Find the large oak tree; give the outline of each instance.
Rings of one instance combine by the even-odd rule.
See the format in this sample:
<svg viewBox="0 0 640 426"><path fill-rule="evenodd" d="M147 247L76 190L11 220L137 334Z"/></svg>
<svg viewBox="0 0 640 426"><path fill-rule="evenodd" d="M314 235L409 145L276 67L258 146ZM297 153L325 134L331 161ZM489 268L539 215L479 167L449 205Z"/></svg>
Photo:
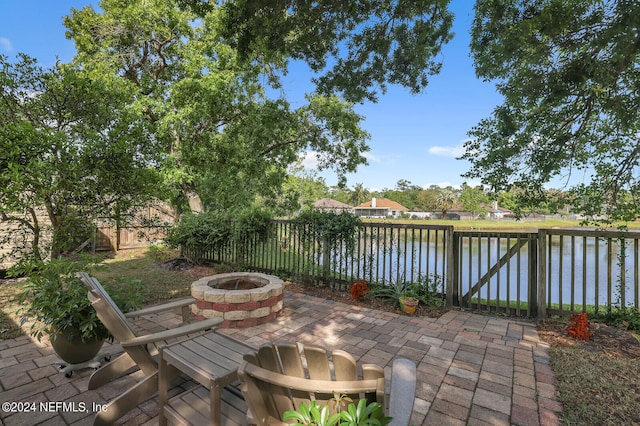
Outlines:
<svg viewBox="0 0 640 426"><path fill-rule="evenodd" d="M239 1L211 2L191 0L101 0L99 11L89 7L73 11L65 20L69 37L74 40L78 53L75 59L77 65L98 75L112 75L127 82L130 89L130 103L143 113L154 129L154 140L163 156L158 165L167 188L166 195L175 206L185 208L224 208L245 204L257 194L269 197L279 189L286 174L286 166L296 161L303 151L317 155L320 168L333 168L341 179L366 161L361 154L367 150L367 135L360 126L362 118L353 111L354 103L373 99L389 84L401 84L416 93L426 86L428 75L439 72L439 64L433 60L449 39L452 17L446 8L449 1L360 0L354 1ZM282 78L289 70L291 61L305 62L316 76L304 101L294 108Z"/></svg>
<svg viewBox="0 0 640 426"><path fill-rule="evenodd" d="M466 144L466 157L473 165L468 177L480 178L495 189L519 188L520 201L530 205L542 203L545 192L543 188L551 179L563 179L574 192L574 209L587 215L605 217L609 220L631 220L640 216L640 188L638 163L640 158L640 5L637 1L614 0L477 0L475 7L471 48L478 76L495 82L505 101L489 117L483 120L470 132L473 139Z"/></svg>

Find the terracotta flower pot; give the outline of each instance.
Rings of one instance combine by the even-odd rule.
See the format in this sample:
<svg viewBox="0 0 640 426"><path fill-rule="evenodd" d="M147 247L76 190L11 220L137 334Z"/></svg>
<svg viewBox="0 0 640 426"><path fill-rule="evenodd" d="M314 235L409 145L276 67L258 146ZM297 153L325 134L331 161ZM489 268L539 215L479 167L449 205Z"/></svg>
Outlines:
<svg viewBox="0 0 640 426"><path fill-rule="evenodd" d="M401 298L400 301L401 306L402 310L406 313L413 314L415 311L419 303L419 301L415 299L409 298Z"/></svg>

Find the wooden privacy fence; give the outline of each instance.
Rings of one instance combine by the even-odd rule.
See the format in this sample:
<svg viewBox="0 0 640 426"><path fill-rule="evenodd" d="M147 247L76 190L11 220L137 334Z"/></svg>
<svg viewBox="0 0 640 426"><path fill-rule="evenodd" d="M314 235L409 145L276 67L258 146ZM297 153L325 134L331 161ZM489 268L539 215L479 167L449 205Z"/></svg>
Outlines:
<svg viewBox="0 0 640 426"><path fill-rule="evenodd" d="M353 247L343 241L328 241L322 238L310 239L305 227L286 220L274 220L268 238L232 241L216 250L206 252L183 249L184 255L197 261L229 264L235 268L270 273L302 283L321 284L345 291L351 282L363 279L384 285L430 280L437 284L436 291L445 295L447 306L522 316L543 317L552 314L566 315L576 312L594 312L621 307L639 309L640 233L566 229L544 229L534 232L496 232L454 231L452 226L381 223L365 223L355 231Z"/></svg>

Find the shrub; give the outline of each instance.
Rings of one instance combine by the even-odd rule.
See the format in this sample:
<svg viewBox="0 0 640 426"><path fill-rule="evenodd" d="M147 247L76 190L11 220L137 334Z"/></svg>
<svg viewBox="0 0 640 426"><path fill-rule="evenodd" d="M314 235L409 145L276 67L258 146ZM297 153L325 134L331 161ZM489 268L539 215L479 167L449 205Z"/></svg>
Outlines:
<svg viewBox="0 0 640 426"><path fill-rule="evenodd" d="M79 248L84 242L93 238L95 229L95 224L89 220L73 212L69 212L63 218L58 228L54 229L53 244L52 248L54 253L69 253Z"/></svg>
<svg viewBox="0 0 640 426"><path fill-rule="evenodd" d="M164 240L170 247L176 248L180 247L192 251L214 251L219 250L235 242L249 242L256 236L260 242L267 238L270 227L271 215L267 212L252 208L235 215L225 212L213 211L196 214L185 214L177 225L170 229Z"/></svg>
<svg viewBox="0 0 640 426"><path fill-rule="evenodd" d="M423 304L427 306L433 306L440 307L445 305L443 276L435 274L431 274L429 275L420 275L412 285L410 289L411 295L417 299Z"/></svg>
<svg viewBox="0 0 640 426"><path fill-rule="evenodd" d="M578 314L574 314L569 317L569 322L568 335L576 339L580 339L588 341L590 340L589 322L586 313L580 313Z"/></svg>
<svg viewBox="0 0 640 426"><path fill-rule="evenodd" d="M231 239L232 233L232 225L229 217L219 212L214 211L197 214L184 214L178 224L169 230L168 234L165 238L165 242L172 247L181 247L192 250L215 250L222 247Z"/></svg>
<svg viewBox="0 0 640 426"><path fill-rule="evenodd" d="M603 322L609 325L634 331L640 331L640 310L633 308L618 308L602 313L592 314L591 319L597 322Z"/></svg>
<svg viewBox="0 0 640 426"><path fill-rule="evenodd" d="M351 284L350 290L351 297L355 300L359 300L364 297L368 294L370 290L365 280L361 280Z"/></svg>
<svg viewBox="0 0 640 426"><path fill-rule="evenodd" d="M409 297L417 299L426 306L444 306L445 303L442 276L434 274L430 274L429 276L421 275L413 282L403 280L395 282L379 284L381 283L372 284L370 296L386 299L390 301L396 306L400 305L399 301L401 297Z"/></svg>
<svg viewBox="0 0 640 426"><path fill-rule="evenodd" d="M293 221L294 225L305 230L299 234L306 239L306 243L325 241L329 243L333 248L343 244L347 252L352 252L355 246L356 238L356 232L362 223L359 217L349 213L342 213L338 214L331 212L324 212L317 210L306 210L296 217Z"/></svg>
<svg viewBox="0 0 640 426"><path fill-rule="evenodd" d="M234 234L235 239L239 241L249 241L255 237L259 242L265 242L270 232L272 216L269 212L255 208L250 208L242 212L241 212L235 221Z"/></svg>

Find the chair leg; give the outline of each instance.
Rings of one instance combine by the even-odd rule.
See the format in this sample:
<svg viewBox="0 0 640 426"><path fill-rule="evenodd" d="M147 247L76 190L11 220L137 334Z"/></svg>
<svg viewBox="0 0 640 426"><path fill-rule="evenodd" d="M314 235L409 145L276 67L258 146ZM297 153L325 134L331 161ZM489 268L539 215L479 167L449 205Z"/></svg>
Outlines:
<svg viewBox="0 0 640 426"><path fill-rule="evenodd" d="M109 402L104 410L97 413L94 419L94 426L103 426L112 425L118 419L151 397L158 391L158 372L146 377L141 381L113 400Z"/></svg>
<svg viewBox="0 0 640 426"><path fill-rule="evenodd" d="M98 388L100 386L126 374L136 366L136 364L128 354L124 353L113 360L103 365L90 376L88 387L89 390Z"/></svg>

